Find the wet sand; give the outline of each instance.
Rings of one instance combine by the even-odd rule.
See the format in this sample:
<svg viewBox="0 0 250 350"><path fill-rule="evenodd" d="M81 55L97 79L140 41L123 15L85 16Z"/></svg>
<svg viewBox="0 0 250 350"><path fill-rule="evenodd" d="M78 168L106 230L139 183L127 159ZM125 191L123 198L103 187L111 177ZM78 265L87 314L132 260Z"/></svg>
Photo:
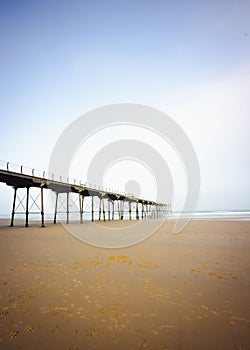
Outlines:
<svg viewBox="0 0 250 350"><path fill-rule="evenodd" d="M43 229L37 226L9 228L3 220L0 225L1 263L0 325L1 329L0 342L0 349L63 349L68 350L93 349L108 350L112 349L127 350L147 349L156 350L207 349L250 349L250 221L204 220L193 220L179 236L172 233L173 223L169 222L163 225L159 231L142 243L128 248L118 249L106 249L94 247L83 243L68 233L62 225L50 225ZM92 232L98 231L98 226L87 223L84 227ZM107 226L116 224L111 222L102 224Z"/></svg>

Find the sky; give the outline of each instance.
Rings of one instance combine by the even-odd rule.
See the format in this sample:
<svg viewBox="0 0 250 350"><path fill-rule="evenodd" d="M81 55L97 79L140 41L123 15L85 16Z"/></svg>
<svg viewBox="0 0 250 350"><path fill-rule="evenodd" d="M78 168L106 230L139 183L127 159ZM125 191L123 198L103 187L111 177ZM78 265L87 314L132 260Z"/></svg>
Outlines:
<svg viewBox="0 0 250 350"><path fill-rule="evenodd" d="M47 169L53 146L66 127L78 117L91 110L106 105L117 103L135 103L147 105L158 109L170 116L185 132L192 143L199 160L201 175L201 191L197 210L215 210L250 209L250 185L249 181L250 161L249 132L250 124L250 1L165 1L159 0L129 1L73 1L30 1L0 0L0 119L1 135L0 139L1 159L43 170ZM175 189L174 209L179 210L185 197L185 172L173 158L171 163ZM124 172L124 162L120 162L120 169L110 168L103 182L107 187L125 188L126 182L133 179L133 165L129 162L130 171L126 179L117 175ZM0 188L1 195L0 214L9 213L12 191L1 183ZM138 164L134 164L134 172L144 179L142 194L153 196L146 189L146 180L150 184L152 193L154 180L145 169L139 170ZM92 144L101 146L115 137L115 131L110 130L109 134L96 136ZM155 148L159 147L161 140L155 141ZM83 168L78 176L85 176ZM161 150L166 153L167 147Z"/></svg>

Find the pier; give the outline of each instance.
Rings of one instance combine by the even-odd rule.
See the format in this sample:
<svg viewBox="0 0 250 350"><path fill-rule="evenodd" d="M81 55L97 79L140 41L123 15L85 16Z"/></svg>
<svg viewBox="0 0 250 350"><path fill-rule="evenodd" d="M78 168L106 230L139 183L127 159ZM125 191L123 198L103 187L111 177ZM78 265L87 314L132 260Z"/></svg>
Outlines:
<svg viewBox="0 0 250 350"><path fill-rule="evenodd" d="M170 203L161 203L139 198L135 198L132 194L120 193L104 189L99 186L91 186L76 180L50 174L44 171L43 172L20 165L13 164L9 162L0 161L0 181L13 188L13 198L11 215L10 220L10 226L14 226L16 214L21 214L25 216L25 226L29 227L30 214L39 214L41 221L41 226L45 227L45 216L44 190L49 190L54 192L55 198L53 218L54 225L58 222L58 215L64 213L66 223L70 223L70 196L73 197L74 207L77 207L78 219L81 224L84 220L84 204L87 200L87 205L89 209L88 213L91 217L91 221L97 221L125 220L125 213L128 220L152 220L164 219L172 209ZM39 188L39 193L35 196L31 194L31 188ZM25 189L25 195L19 198L18 194L20 189ZM64 204L63 210L59 208L59 202ZM36 211L32 210L35 206Z"/></svg>

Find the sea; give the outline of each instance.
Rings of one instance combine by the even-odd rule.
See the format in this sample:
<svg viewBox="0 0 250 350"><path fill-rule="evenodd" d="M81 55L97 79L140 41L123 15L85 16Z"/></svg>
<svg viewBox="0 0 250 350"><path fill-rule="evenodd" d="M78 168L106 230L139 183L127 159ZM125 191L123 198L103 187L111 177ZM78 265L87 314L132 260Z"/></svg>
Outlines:
<svg viewBox="0 0 250 350"><path fill-rule="evenodd" d="M206 220L213 219L236 220L250 220L250 210L235 210L231 211L220 210L216 211L196 211L192 213L184 212L173 212L171 216L173 218L188 218L192 217L192 219L208 219Z"/></svg>
<svg viewBox="0 0 250 350"><path fill-rule="evenodd" d="M187 219L192 218L192 220L231 220L250 221L250 210L235 210L231 211L220 210L216 211L196 211L192 213L190 212L180 212L176 211L169 213L167 219L173 220L178 219ZM79 221L79 212L72 212L68 215L71 222ZM40 214L30 212L29 220L40 220ZM83 212L83 221L91 221L91 212ZM58 221L66 221L66 213L58 213L57 217ZM45 213L45 220L52 221L55 215L51 213ZM24 219L25 217L24 213L20 214L16 214L14 219ZM10 219L10 214L0 214L0 219ZM124 216L124 220L129 220L129 213L125 211ZM97 221L99 220L99 213L96 210L94 220ZM118 220L119 218L118 212L115 212L114 220ZM135 219L135 213L132 214L132 219ZM105 217L108 221L108 213L106 213ZM103 214L100 219L103 220ZM150 219L157 220L156 218L152 218Z"/></svg>

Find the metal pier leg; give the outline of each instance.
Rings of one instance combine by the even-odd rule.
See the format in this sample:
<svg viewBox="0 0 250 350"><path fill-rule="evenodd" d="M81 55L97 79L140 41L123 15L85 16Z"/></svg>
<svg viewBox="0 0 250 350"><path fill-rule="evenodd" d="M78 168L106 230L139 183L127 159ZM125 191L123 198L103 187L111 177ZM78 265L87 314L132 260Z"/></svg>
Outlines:
<svg viewBox="0 0 250 350"><path fill-rule="evenodd" d="M121 220L123 220L124 216L124 201L122 201L120 202L121 206Z"/></svg>
<svg viewBox="0 0 250 350"><path fill-rule="evenodd" d="M132 220L131 205L131 201L128 202L129 206L129 220Z"/></svg>
<svg viewBox="0 0 250 350"><path fill-rule="evenodd" d="M18 187L13 187L14 189L14 193L13 204L11 217L11 221L10 226L12 227L14 224L15 206L16 202L17 188Z"/></svg>
<svg viewBox="0 0 250 350"><path fill-rule="evenodd" d="M114 206L115 204L113 199L112 204L112 220L114 220Z"/></svg>
<svg viewBox="0 0 250 350"><path fill-rule="evenodd" d="M58 198L59 193L57 191L56 194L56 200L55 205L54 220L54 224L56 224L57 216L57 212Z"/></svg>
<svg viewBox="0 0 250 350"><path fill-rule="evenodd" d="M120 206L120 202L118 199L117 201L118 215L120 221L121 219L121 215Z"/></svg>
<svg viewBox="0 0 250 350"><path fill-rule="evenodd" d="M136 220L139 220L139 213L138 202L136 202Z"/></svg>
<svg viewBox="0 0 250 350"><path fill-rule="evenodd" d="M141 218L143 221L144 217L144 203L142 203L141 206Z"/></svg>
<svg viewBox="0 0 250 350"><path fill-rule="evenodd" d="M110 222L111 219L111 217L110 208L111 210L110 205L110 201L108 198L108 219Z"/></svg>
<svg viewBox="0 0 250 350"><path fill-rule="evenodd" d="M102 203L103 215L103 219L105 222L105 205L104 198L102 198Z"/></svg>
<svg viewBox="0 0 250 350"><path fill-rule="evenodd" d="M26 204L26 218L25 227L28 227L28 223L29 209L29 187L27 187Z"/></svg>
<svg viewBox="0 0 250 350"><path fill-rule="evenodd" d="M69 192L67 192L66 195L67 195L66 200L67 198L66 207L66 221L68 225L69 221Z"/></svg>
<svg viewBox="0 0 250 350"><path fill-rule="evenodd" d="M44 222L44 200L43 191L43 187L41 187L41 227L45 227Z"/></svg>
<svg viewBox="0 0 250 350"><path fill-rule="evenodd" d="M101 206L102 202L101 204L101 199L100 197L99 206L99 222L101 219Z"/></svg>
<svg viewBox="0 0 250 350"><path fill-rule="evenodd" d="M91 200L92 204L91 202L92 217L92 222L94 222L94 196L92 196L92 202Z"/></svg>
<svg viewBox="0 0 250 350"><path fill-rule="evenodd" d="M79 196L79 203L80 217L80 222L82 225L83 221L83 204L84 198L80 193Z"/></svg>

